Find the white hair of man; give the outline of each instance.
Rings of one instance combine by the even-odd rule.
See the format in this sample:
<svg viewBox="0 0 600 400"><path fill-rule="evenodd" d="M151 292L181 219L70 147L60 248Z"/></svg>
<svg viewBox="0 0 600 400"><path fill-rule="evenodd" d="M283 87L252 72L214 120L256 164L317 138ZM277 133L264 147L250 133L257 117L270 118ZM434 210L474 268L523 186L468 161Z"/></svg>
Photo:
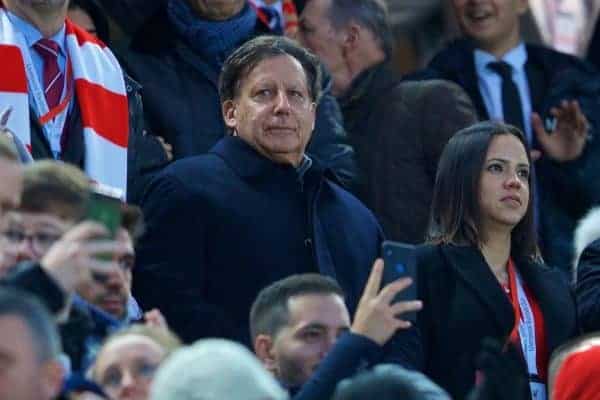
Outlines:
<svg viewBox="0 0 600 400"><path fill-rule="evenodd" d="M178 350L169 357L159 369L155 377L151 390L151 400L288 400L288 395L273 377L247 348L237 343L223 339L203 339L192 345Z"/></svg>

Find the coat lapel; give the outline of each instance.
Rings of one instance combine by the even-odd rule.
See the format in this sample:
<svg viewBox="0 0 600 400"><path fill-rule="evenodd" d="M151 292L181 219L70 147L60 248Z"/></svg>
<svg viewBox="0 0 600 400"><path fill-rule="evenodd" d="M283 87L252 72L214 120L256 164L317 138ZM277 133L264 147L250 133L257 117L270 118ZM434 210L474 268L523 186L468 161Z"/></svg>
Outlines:
<svg viewBox="0 0 600 400"><path fill-rule="evenodd" d="M517 267L526 285L530 289L539 305L543 314L547 346L549 353L573 334L576 326L573 313L569 311L574 309L574 303L571 296L563 296L568 291L566 282L562 281L562 276L551 272L553 271L545 266L525 261L518 261Z"/></svg>
<svg viewBox="0 0 600 400"><path fill-rule="evenodd" d="M448 245L442 247L442 252L452 267L464 282L474 293L484 306L488 308L489 314L496 323L500 337L507 337L514 325L514 312L510 302L479 250L471 246L456 246Z"/></svg>

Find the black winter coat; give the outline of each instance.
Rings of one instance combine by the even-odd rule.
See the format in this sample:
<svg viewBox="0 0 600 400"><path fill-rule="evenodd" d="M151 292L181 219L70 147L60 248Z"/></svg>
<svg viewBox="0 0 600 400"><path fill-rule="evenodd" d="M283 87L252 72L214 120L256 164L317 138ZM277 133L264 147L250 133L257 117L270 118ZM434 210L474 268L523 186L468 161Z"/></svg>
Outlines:
<svg viewBox="0 0 600 400"><path fill-rule="evenodd" d="M418 313L417 326L421 336L421 343L424 360L422 370L456 399L464 399L475 382L475 359L481 348L481 341L488 336L504 344L514 325L514 311L508 298L481 254L476 248L445 245L424 245L417 248L418 298L424 302L423 310ZM548 355L558 346L578 334L575 300L567 283L558 270L521 260L514 260L524 282L538 301L544 318ZM522 372L527 371L523 360Z"/></svg>

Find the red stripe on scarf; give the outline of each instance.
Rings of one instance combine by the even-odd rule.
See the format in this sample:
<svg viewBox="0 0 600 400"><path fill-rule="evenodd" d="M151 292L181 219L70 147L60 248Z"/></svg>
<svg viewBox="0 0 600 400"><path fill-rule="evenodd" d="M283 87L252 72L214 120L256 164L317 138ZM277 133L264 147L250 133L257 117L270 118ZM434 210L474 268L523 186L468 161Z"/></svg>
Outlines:
<svg viewBox="0 0 600 400"><path fill-rule="evenodd" d="M102 41L79 26L71 22L68 17L65 22L66 30L66 34L75 34L79 45L80 46L87 42L95 44L99 46L104 49L107 46Z"/></svg>
<svg viewBox="0 0 600 400"><path fill-rule="evenodd" d="M94 84L82 79L75 80L76 92L82 115L83 125L93 129L99 135L105 139L119 146L126 148L128 143L128 105L126 96L120 95L107 90L101 86Z"/></svg>
<svg viewBox="0 0 600 400"><path fill-rule="evenodd" d="M23 61L20 50L18 47L11 45L0 45L0 62L3 76L10 77L10 79L0 79L0 91L3 92L27 93L27 80Z"/></svg>

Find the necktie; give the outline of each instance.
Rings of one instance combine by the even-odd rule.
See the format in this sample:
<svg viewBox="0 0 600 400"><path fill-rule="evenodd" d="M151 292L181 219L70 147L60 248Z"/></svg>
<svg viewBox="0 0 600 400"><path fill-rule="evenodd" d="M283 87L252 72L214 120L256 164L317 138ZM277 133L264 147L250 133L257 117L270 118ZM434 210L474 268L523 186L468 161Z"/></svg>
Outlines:
<svg viewBox="0 0 600 400"><path fill-rule="evenodd" d="M512 78L512 66L502 60L497 62L491 62L487 64L488 67L499 75L502 79L501 93L502 97L503 116L505 122L514 126L518 127L521 131L525 133L524 126L524 119L519 92L518 88Z"/></svg>
<svg viewBox="0 0 600 400"><path fill-rule="evenodd" d="M43 84L46 101L49 109L56 107L60 102L61 96L63 91L65 78L59 67L58 62L59 47L57 43L52 40L43 38L34 44L33 47L42 58L44 63L43 70Z"/></svg>

